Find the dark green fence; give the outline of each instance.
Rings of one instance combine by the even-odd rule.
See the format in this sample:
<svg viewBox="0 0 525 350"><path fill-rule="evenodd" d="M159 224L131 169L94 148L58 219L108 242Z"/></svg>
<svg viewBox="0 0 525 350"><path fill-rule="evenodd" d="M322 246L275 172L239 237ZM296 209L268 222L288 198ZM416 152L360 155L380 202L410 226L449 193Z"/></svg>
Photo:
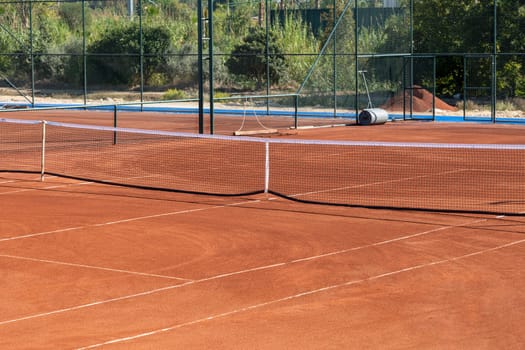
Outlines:
<svg viewBox="0 0 525 350"><path fill-rule="evenodd" d="M466 118L481 117L496 121L504 117L523 117L525 92L525 64L524 59L525 5L511 0L487 2L420 0L399 0L391 7L385 7L381 1L318 1L319 8L306 8L301 1L294 7L283 8L282 4L267 0L249 2L232 0L215 2L175 0L151 1L138 0L74 1L12 1L0 1L0 90L7 100L36 105L52 97L89 103L105 101L140 102L200 98L200 107L214 107L209 98L225 103L224 97L299 94L298 105L299 113L321 113L329 124L335 118L351 118L370 103L406 118L434 118L437 112L462 115ZM435 98L457 109L444 111L433 102L429 108L419 107L419 94L428 92ZM271 105L268 98L266 111L296 107L283 104ZM365 78L371 94L364 92Z"/></svg>

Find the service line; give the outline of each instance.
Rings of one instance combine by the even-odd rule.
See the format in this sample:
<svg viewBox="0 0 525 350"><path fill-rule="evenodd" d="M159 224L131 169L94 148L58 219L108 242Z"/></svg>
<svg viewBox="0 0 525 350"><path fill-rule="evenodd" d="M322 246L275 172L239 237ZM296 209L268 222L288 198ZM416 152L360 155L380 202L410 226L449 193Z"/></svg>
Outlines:
<svg viewBox="0 0 525 350"><path fill-rule="evenodd" d="M478 219L456 225L443 226L435 229L427 230L413 234L361 246L324 254L283 262L276 263L233 272L225 273L209 277L196 280L192 280L179 284L164 287L134 294L89 303L38 314L32 315L10 320L0 321L0 326L6 324L18 322L57 314L86 308L106 304L150 295L175 289L195 284L226 278L233 276L264 270L276 268L311 260L317 259L338 254L342 254L390 243L408 239L448 229L460 227L484 221L487 219Z"/></svg>
<svg viewBox="0 0 525 350"><path fill-rule="evenodd" d="M126 337L118 338L87 346L78 348L77 350L83 350L96 348L107 345L129 341L171 331L181 328L213 320L230 316L249 311L261 308L279 303L341 288L373 281L397 275L404 273L453 262L475 256L499 250L519 244L525 243L525 239L512 242L494 247L455 257L435 261L424 264L416 265L393 271L368 277L363 279L353 280L338 284L326 286L321 288L306 291L296 294L236 309L187 322Z"/></svg>

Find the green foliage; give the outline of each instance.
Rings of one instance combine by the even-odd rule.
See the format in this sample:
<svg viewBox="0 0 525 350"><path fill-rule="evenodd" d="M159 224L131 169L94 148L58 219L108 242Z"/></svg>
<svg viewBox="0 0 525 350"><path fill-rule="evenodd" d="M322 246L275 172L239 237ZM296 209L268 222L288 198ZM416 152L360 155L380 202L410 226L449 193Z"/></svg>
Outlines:
<svg viewBox="0 0 525 350"><path fill-rule="evenodd" d="M165 100L177 100L184 99L186 98L186 94L184 91L176 89L169 89L163 94L162 99Z"/></svg>
<svg viewBox="0 0 525 350"><path fill-rule="evenodd" d="M101 39L91 44L88 48L88 52L93 55L88 65L88 74L98 82L105 83L126 84L130 86L139 83L140 77L140 71L141 37L140 28L137 23L133 23L114 28L101 37ZM166 55L170 45L170 33L163 27L144 27L142 35L143 51L144 56L143 69L144 79L147 81L155 71L167 63Z"/></svg>
<svg viewBox="0 0 525 350"><path fill-rule="evenodd" d="M167 65L166 72L172 85L180 87L190 87L197 84L198 76L198 72L197 57L191 54L192 52L192 46L188 43L175 49L172 55L167 58Z"/></svg>
<svg viewBox="0 0 525 350"><path fill-rule="evenodd" d="M497 19L498 23L498 45L501 52L525 52L525 40L523 40L523 28L525 28L525 3L520 0L507 0L498 2L498 10L500 14Z"/></svg>
<svg viewBox="0 0 525 350"><path fill-rule="evenodd" d="M346 91L351 89L355 91L355 60L352 53L355 53L355 22L351 11L347 11L342 17L341 9L338 8L339 16L337 30L325 47L325 51L321 52L320 56L316 57L316 63L309 72L309 74L303 83L304 87L302 92L311 96L317 96L319 97L307 99L311 103L316 103L319 99L321 105L328 106L333 105L333 92L334 87L341 91ZM333 28L326 28L330 32ZM327 34L324 40L329 39Z"/></svg>
<svg viewBox="0 0 525 350"><path fill-rule="evenodd" d="M45 6L45 4L40 4L40 6L35 6L33 12L33 40L41 51L45 53L45 47L50 43L57 44L61 44L65 42L70 34L69 29L56 10L56 8L49 6Z"/></svg>
<svg viewBox="0 0 525 350"><path fill-rule="evenodd" d="M493 37L493 1L449 0L423 0L414 2L414 27L415 53L422 53L435 52L442 53L492 53L494 48ZM522 29L525 25L525 6L522 1L516 0L498 1L498 16L497 20L498 38L497 48L499 52L525 52L525 45ZM463 78L462 74L457 74L463 70L463 62L450 56L438 60L437 68L439 85L438 90L449 92L462 90ZM513 83L508 71L505 67L500 73L503 78L500 88L512 95L519 93L520 80L523 73L517 74ZM476 74L476 81L491 81L491 70L490 65L480 66ZM478 84L469 80L468 84Z"/></svg>
<svg viewBox="0 0 525 350"><path fill-rule="evenodd" d="M56 77L67 83L76 85L80 87L83 81L84 64L82 56L78 55L79 52L82 52L82 40L79 38L71 38L68 42L64 44L63 51L67 54L61 57L67 61L64 65L63 77Z"/></svg>
<svg viewBox="0 0 525 350"><path fill-rule="evenodd" d="M123 1L55 2L21 1L17 3L8 2L0 6L0 72L16 83L29 85L33 70L39 86L82 86L84 77L83 38L87 45L88 85L107 84L132 87L141 82L141 72L148 86L171 86L182 90L194 88L197 83L197 31L196 2L192 0L162 0L135 2L135 17L128 18L127 3ZM282 25L273 24L270 33L270 82L280 88L298 88L310 71L309 79L304 89L326 103L333 95L334 88L342 95L351 95L355 89L355 22L350 10L341 21L335 36L310 73L312 65L331 28L332 14L327 15L325 31L316 37L300 17L287 17ZM261 88L266 81L265 29L256 28L260 1L218 0L214 3L214 71L216 88L228 89ZM433 53L493 53L493 1L451 0L414 0L414 48L416 54ZM358 53L410 53L409 0L398 0L405 10L390 16L382 26L359 28ZM497 52L524 52L525 4L520 0L497 0ZM360 57L359 68L368 70L369 86L372 90L395 89L403 79L402 73L407 71L406 61L396 57L383 58ZM525 96L525 60L521 55L504 55L497 58L498 97ZM464 77L462 56L437 57L437 87L439 95L451 95L462 90ZM468 86L491 86L491 57L479 59L468 57ZM335 4L338 15L348 2L340 0L302 0L284 3L289 9L330 8ZM415 84L428 85L433 83L431 66L414 64ZM140 71L141 53L138 13L144 15L140 20L144 28L143 72ZM381 7L384 2L379 0L358 1L359 7ZM277 9L277 2L270 1L270 9Z"/></svg>
<svg viewBox="0 0 525 350"><path fill-rule="evenodd" d="M0 51L1 53L5 53L12 52L13 48L12 47L12 40L9 40L8 34L7 36L5 32L0 31ZM0 55L0 72L5 73L9 72L11 70L12 66L11 61L9 56L5 55Z"/></svg>
<svg viewBox="0 0 525 350"><path fill-rule="evenodd" d="M375 52L384 53L406 53L410 52L410 18L405 12L404 14L394 15L388 18L385 24L384 31L386 37L384 41L380 42Z"/></svg>
<svg viewBox="0 0 525 350"><path fill-rule="evenodd" d="M230 72L238 76L242 76L248 79L253 79L256 83L256 87L260 88L266 77L267 71L267 64L269 69L269 78L272 83L278 83L282 77L282 73L285 67L285 59L282 50L277 41L273 32L269 31L268 50L268 61L266 55L266 30L256 27L249 31L251 32L244 38L243 42L235 46L230 56L225 63Z"/></svg>
<svg viewBox="0 0 525 350"><path fill-rule="evenodd" d="M214 93L214 97L217 98L226 98L230 97L230 94L225 92L219 91L215 91Z"/></svg>
<svg viewBox="0 0 525 350"><path fill-rule="evenodd" d="M447 74L449 75L443 75L439 77L438 78L437 76L436 83L438 89L439 95L444 96L452 96L458 91L462 91L457 88L456 80L452 74ZM428 83L427 86L429 86Z"/></svg>
<svg viewBox="0 0 525 350"><path fill-rule="evenodd" d="M503 95L506 96L525 97L525 79L524 68L521 62L511 59L505 63L502 69L498 73L498 91L503 92Z"/></svg>
<svg viewBox="0 0 525 350"><path fill-rule="evenodd" d="M300 17L286 16L283 26L275 25L272 28L275 39L285 55L285 64L286 70L283 74L289 83L298 83L302 81L313 63L319 48L319 44L307 25L302 20Z"/></svg>
<svg viewBox="0 0 525 350"><path fill-rule="evenodd" d="M214 13L214 36L216 43L216 45L226 52L230 52L233 48L234 45L238 44L239 40L247 35L252 25L251 10L247 3L233 8L228 8L225 6L219 6Z"/></svg>
<svg viewBox="0 0 525 350"><path fill-rule="evenodd" d="M439 52L443 53L466 52L481 52L479 43L488 42L483 39L484 33L478 24L474 26L478 32L476 37L471 37L469 41L465 41L465 33L472 32L470 20L479 19L479 9L474 2L465 0L427 0L427 1L414 1L414 49L415 53ZM463 80L463 74L456 74L463 71L463 62L451 56L440 58L437 63L437 88L439 93L443 95L451 95L462 90ZM484 24L490 21L483 21Z"/></svg>
<svg viewBox="0 0 525 350"><path fill-rule="evenodd" d="M513 102L513 101L507 99L505 100L498 100L496 103L496 109L499 111L513 111L517 109L516 105Z"/></svg>
<svg viewBox="0 0 525 350"><path fill-rule="evenodd" d="M64 23L68 26L70 32L80 32L84 26L83 22L82 11L82 3L69 3L65 2L67 3L62 3L58 9L58 13L62 19ZM84 19L86 27L90 27L92 20L91 12L85 11Z"/></svg>

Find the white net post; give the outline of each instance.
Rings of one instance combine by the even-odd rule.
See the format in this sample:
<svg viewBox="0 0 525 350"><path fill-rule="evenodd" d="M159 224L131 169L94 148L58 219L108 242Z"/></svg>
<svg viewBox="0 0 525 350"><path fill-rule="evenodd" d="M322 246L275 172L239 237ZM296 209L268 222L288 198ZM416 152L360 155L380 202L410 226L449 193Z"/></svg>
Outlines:
<svg viewBox="0 0 525 350"><path fill-rule="evenodd" d="M264 193L267 194L269 190L270 170L270 166L269 147L269 142L265 142L265 178Z"/></svg>
<svg viewBox="0 0 525 350"><path fill-rule="evenodd" d="M41 157L41 181L44 181L45 171L45 153L46 133L46 122L44 119L42 122L42 128Z"/></svg>

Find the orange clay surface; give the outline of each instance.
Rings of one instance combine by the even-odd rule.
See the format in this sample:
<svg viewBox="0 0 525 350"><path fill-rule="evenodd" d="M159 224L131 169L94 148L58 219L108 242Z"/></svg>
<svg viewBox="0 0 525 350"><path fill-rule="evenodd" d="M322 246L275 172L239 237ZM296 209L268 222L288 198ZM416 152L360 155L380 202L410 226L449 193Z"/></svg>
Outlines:
<svg viewBox="0 0 525 350"><path fill-rule="evenodd" d="M128 189L50 177L41 183L36 175L0 172L0 349L441 349L522 349L525 345L525 217L505 217L359 209L301 204L264 195L251 197L221 198ZM380 126L301 130L279 137L355 140L451 142L525 143L525 128L515 126L394 122Z"/></svg>

